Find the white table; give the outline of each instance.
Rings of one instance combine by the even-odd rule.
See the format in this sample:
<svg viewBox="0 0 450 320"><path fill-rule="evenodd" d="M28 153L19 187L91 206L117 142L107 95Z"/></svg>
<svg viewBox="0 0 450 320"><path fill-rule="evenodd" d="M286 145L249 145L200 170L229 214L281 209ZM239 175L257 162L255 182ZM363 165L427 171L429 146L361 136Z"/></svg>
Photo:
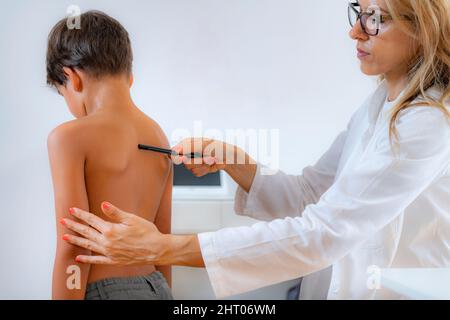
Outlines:
<svg viewBox="0 0 450 320"><path fill-rule="evenodd" d="M411 299L430 299L437 300L450 299L450 268L446 269L434 268L425 268L421 269L411 268L391 268L389 269L381 269L381 284L382 286L405 296Z"/></svg>

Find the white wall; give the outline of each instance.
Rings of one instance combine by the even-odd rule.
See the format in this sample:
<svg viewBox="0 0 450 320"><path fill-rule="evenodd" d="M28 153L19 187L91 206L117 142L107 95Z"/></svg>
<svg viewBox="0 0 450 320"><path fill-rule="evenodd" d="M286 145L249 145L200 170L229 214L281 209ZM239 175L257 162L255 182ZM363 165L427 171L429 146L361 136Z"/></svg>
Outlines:
<svg viewBox="0 0 450 320"><path fill-rule="evenodd" d="M46 136L53 127L72 118L62 99L45 85L45 58L46 38L50 29L65 13L69 4L78 4L82 10L99 9L117 18L128 30L131 36L135 55L134 67L135 81L133 95L136 102L145 112L157 120L170 137L179 128L193 129L194 120L202 120L204 127L222 129L252 128L280 129L281 168L292 173L300 173L303 167L316 161L348 121L352 113L375 86L375 81L360 74L355 55L355 44L346 36L349 29L346 14L346 0L311 1L306 0L187 0L115 1L18 0L0 2L2 25L0 29L0 193L1 208L0 219L0 299L45 299L49 297L55 240L52 190L46 150ZM181 277L177 289L181 297L199 297L195 294L189 295L189 284ZM266 291L264 297L280 298L280 291ZM220 225L237 223L231 217ZM205 284L206 278L203 272L199 277ZM198 221L190 221L191 225L199 225ZM255 293L248 298L261 296Z"/></svg>

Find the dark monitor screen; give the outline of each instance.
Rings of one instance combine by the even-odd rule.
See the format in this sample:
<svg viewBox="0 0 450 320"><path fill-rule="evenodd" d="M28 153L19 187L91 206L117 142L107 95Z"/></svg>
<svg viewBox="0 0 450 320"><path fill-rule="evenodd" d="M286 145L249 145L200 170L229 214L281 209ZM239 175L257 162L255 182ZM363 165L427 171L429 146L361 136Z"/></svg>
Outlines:
<svg viewBox="0 0 450 320"><path fill-rule="evenodd" d="M184 165L174 165L174 175L173 186L204 186L221 187L221 179L219 171L201 177L197 177L191 172L187 169L186 169Z"/></svg>

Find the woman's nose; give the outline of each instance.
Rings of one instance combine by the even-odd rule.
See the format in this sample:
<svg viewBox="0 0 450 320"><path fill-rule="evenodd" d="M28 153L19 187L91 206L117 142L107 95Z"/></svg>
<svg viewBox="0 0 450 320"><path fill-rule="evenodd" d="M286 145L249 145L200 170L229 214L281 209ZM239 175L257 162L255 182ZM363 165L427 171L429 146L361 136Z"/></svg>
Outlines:
<svg viewBox="0 0 450 320"><path fill-rule="evenodd" d="M366 40L368 39L368 35L363 31L360 21L358 20L349 32L349 36L354 40Z"/></svg>

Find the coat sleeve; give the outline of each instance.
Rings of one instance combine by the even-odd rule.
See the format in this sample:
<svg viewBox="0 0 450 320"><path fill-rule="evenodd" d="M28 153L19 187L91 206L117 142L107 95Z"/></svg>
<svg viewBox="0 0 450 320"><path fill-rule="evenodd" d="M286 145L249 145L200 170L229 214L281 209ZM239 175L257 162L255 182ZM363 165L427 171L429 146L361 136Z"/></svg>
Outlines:
<svg viewBox="0 0 450 320"><path fill-rule="evenodd" d="M262 166L258 164L256 174L249 193L245 192L241 187L237 189L235 197L235 212L239 215L245 215L256 219L269 221L275 219L289 216L293 217L301 215L306 206L317 202L323 193L333 184L335 177L339 161L346 139L348 130L345 130L337 136L331 146L319 160L315 165L304 168L301 175L289 175L279 170L276 174L270 175L264 175Z"/></svg>
<svg viewBox="0 0 450 320"><path fill-rule="evenodd" d="M354 166L347 166L337 180L323 195L318 202L307 206L301 217L278 219L268 222L260 222L248 227L227 228L214 232L200 234L199 239L202 253L211 283L218 298L237 294L291 279L297 278L328 267L365 242L395 218L426 188L449 167L450 151L450 132L448 122L440 110L432 111L428 108L418 108L402 117L397 126L399 137L399 148L394 156L388 138L383 136L362 154L358 163Z"/></svg>

